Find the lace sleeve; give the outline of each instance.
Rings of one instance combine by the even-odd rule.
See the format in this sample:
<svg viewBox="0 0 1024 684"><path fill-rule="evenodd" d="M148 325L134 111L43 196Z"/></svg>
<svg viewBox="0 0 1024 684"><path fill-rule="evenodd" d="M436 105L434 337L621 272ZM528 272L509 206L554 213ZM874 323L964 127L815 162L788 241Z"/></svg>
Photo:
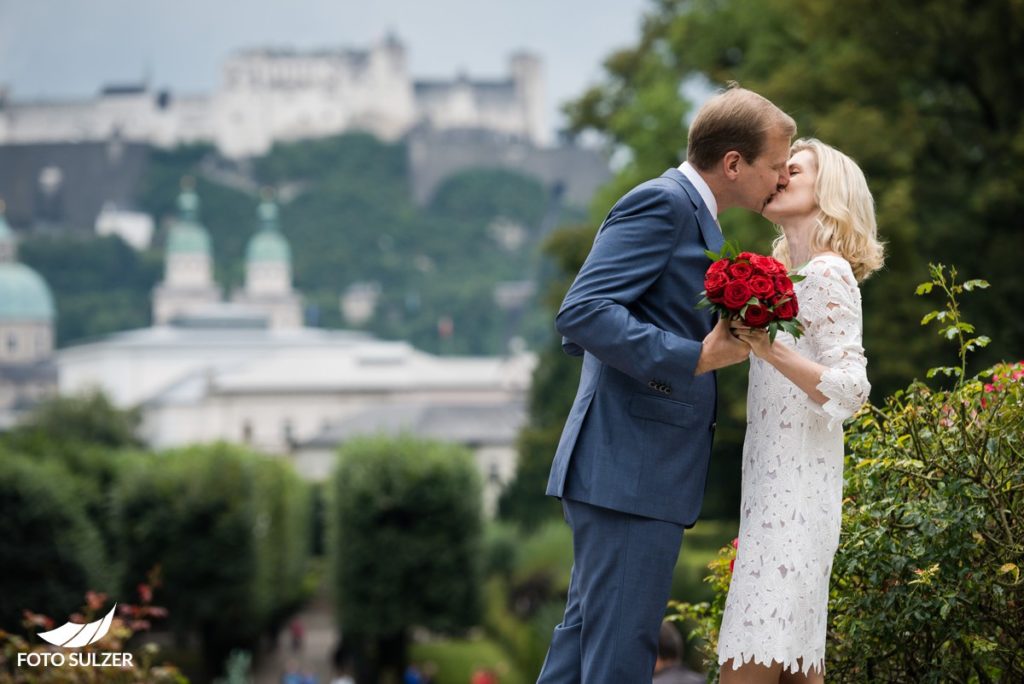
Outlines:
<svg viewBox="0 0 1024 684"><path fill-rule="evenodd" d="M862 317L860 293L849 265L838 258L824 259L811 260L804 272L807 277L803 284L800 303L807 334L811 342L816 361L826 367L816 388L829 399L823 406L810 401L813 411L829 418L828 429L832 429L854 414L868 399L870 388L866 372L867 362L862 344Z"/></svg>

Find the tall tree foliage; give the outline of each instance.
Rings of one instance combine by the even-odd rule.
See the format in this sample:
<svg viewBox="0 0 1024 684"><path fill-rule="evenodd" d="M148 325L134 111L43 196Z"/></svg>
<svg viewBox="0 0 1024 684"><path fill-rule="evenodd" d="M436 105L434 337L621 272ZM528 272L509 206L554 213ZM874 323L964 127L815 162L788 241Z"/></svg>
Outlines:
<svg viewBox="0 0 1024 684"><path fill-rule="evenodd" d="M357 657L361 681L396 680L404 668L410 630L416 626L449 633L478 624L481 611L482 536L481 525L481 485L470 453L460 447L405 438L364 438L344 445L331 485L330 510L331 570L343 635Z"/></svg>

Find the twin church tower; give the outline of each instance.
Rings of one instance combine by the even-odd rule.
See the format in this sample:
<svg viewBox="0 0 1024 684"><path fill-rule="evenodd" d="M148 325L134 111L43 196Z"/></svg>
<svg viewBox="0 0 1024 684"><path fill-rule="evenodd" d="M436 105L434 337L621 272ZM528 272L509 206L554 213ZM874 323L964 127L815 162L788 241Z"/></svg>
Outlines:
<svg viewBox="0 0 1024 684"><path fill-rule="evenodd" d="M210 236L200 221L200 201L190 182L186 181L178 198L178 216L167 237L165 256L165 277L153 292L153 321L155 325L200 323L205 327L211 325L268 327L274 329L298 328L303 325L301 298L292 287L291 252L289 244L280 231L277 206L266 192L257 208L258 230L249 241L246 251L245 284L231 295L230 301L223 301L220 289L214 280Z"/></svg>

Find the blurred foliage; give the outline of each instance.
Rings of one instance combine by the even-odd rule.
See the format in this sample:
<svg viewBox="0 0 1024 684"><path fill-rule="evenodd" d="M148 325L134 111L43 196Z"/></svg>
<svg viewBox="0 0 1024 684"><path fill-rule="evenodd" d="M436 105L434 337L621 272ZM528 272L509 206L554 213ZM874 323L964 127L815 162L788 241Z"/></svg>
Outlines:
<svg viewBox="0 0 1024 684"><path fill-rule="evenodd" d="M411 650L413 661L420 664L421 668L436 668L436 677L429 680L432 684L466 684L472 682L472 675L481 670L488 669L497 675L497 680L502 684L527 684L530 680L523 676L509 661L507 655L498 644L483 638L433 640L415 644Z"/></svg>
<svg viewBox="0 0 1024 684"><path fill-rule="evenodd" d="M918 368L932 366L942 353L936 339L907 333L907 323L924 315L923 304L905 294L926 275L928 261L956 262L969 271L986 273L996 284L985 302L970 304L969 316L999 335L975 360L976 369L1024 349L1024 318L1009 314L1024 283L1018 256L1024 252L1024 194L1024 62L1016 57L1024 47L1024 8L1013 0L997 0L981 4L930 0L912 5L870 0L830 3L807 0L651 0L637 43L606 57L603 79L565 107L571 133L599 134L622 165L617 177L596 196L588 229L572 227L548 242L564 272L547 300L551 317L587 252L604 213L630 188L679 164L685 156L687 115L693 111L684 94L735 81L768 97L796 118L801 136L816 136L852 156L864 169L876 202L880 234L888 250L886 269L863 284L864 337L874 397L885 396L907 384ZM544 465L555 451L561 425L571 405L571 390L534 394L530 423L519 449L524 481L511 486L516 501L503 501L502 514L529 524L554 510L543 502ZM734 516L738 505L740 453L745 423L746 366L719 371L719 419L703 517ZM748 212L732 209L721 216L724 233L751 251L767 252L776 232L766 221ZM550 343L541 357L535 382L578 377L579 360L564 356Z"/></svg>
<svg viewBox="0 0 1024 684"><path fill-rule="evenodd" d="M192 632L199 635L208 674L216 674L234 648L251 648L263 633L273 634L303 599L309 555L312 504L307 486L285 462L220 443L140 456L125 466L113 495L113 514L118 528L116 556L125 565L125 577L134 577L147 568L160 566L164 580L163 601L170 612L169 626L181 639Z"/></svg>
<svg viewBox="0 0 1024 684"><path fill-rule="evenodd" d="M919 294L939 293L946 297L945 307L924 315L923 324L938 323L940 336L957 344L959 366L936 366L927 375L956 377L952 388L936 388L918 380L889 396L880 406L866 406L848 428L843 527L832 573L826 660L830 678L854 682L1018 682L1024 678L1024 577L1024 472L1020 467L1024 449L1024 362L998 364L972 377L959 374L968 354L980 348L972 326L961 315L960 296L987 284L981 280L958 281L955 271L932 265L929 280L918 289ZM728 584L727 568L719 561L712 564L713 602L678 607L681 614L697 620L711 662Z"/></svg>
<svg viewBox="0 0 1024 684"><path fill-rule="evenodd" d="M19 247L19 259L39 272L51 289L56 304L56 344L61 347L69 342L112 332L146 326L150 319L150 293L162 274L161 256L151 251L139 253L117 236L87 237L75 234L58 235L32 234Z"/></svg>
<svg viewBox="0 0 1024 684"><path fill-rule="evenodd" d="M221 443L155 454L143 450L136 436L138 412L118 410L101 394L53 399L40 405L24 423L0 437L0 565L5 583L0 602L0 627L13 632L23 609L64 616L87 586L119 597L135 595L138 580L159 567L163 580L160 600L172 612L166 624L183 646L198 636L204 662L195 664L200 677L216 676L234 647L251 648L263 634L273 634L308 597L313 523L312 491L287 462Z"/></svg>
<svg viewBox="0 0 1024 684"><path fill-rule="evenodd" d="M395 439L376 437L353 440L342 447L329 494L329 531L332 580L342 632L355 653L358 679L371 683L388 674L397 675L405 667L410 629L418 627L444 633L458 633L478 623L481 612L482 533L481 526L481 483L470 452L461 447L403 437Z"/></svg>
<svg viewBox="0 0 1024 684"><path fill-rule="evenodd" d="M77 490L78 481L57 462L39 459L0 448L0 571L3 577L3 590L0 594L0 628L12 632L20 623L23 610L28 608L47 614L62 615L79 602L84 587L92 587L101 591L113 590L116 579L113 575L109 555L96 524L88 515Z"/></svg>

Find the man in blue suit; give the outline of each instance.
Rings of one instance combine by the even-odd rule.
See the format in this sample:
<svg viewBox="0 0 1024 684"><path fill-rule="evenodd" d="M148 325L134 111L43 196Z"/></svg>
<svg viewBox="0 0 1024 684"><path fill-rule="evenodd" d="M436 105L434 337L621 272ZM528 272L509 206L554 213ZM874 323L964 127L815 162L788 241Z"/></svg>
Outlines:
<svg viewBox="0 0 1024 684"><path fill-rule="evenodd" d="M579 388L552 465L546 494L562 499L564 515L573 532L574 560L565 615L555 630L538 684L651 684L658 638L684 529L695 523L704 494L716 413L716 369L746 360L749 349L730 334L726 321L716 323L709 311L696 309L709 261L704 250L719 251L724 240L716 217L719 211L738 206L760 213L771 197L788 183L789 144L796 128L792 119L765 98L735 86L708 100L694 119L688 135L687 162L631 190L616 203L601 226L589 255L555 318L566 353L584 356Z"/></svg>

